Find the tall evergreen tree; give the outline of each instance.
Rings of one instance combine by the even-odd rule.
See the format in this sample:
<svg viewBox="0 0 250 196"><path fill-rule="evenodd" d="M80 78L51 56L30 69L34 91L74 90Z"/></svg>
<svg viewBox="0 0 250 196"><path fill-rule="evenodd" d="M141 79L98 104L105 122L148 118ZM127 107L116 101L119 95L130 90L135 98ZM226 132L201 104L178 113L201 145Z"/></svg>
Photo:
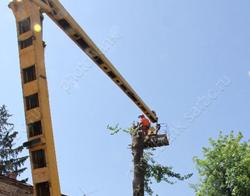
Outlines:
<svg viewBox="0 0 250 196"><path fill-rule="evenodd" d="M9 176L20 176L27 168L24 167L24 164L28 157L29 156L25 156L21 157L19 155L23 150L23 146L17 146L16 148L15 140L18 134L18 132L14 130L14 124L9 122L9 119L11 116L8 112L5 105L1 106L0 107L0 175ZM27 179L25 179L21 181L27 181Z"/></svg>

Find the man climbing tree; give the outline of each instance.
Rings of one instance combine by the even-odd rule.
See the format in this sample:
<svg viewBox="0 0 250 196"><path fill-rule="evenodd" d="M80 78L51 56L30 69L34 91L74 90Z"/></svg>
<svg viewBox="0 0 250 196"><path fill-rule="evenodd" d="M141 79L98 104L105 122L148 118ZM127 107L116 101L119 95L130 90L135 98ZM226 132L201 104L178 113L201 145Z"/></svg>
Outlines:
<svg viewBox="0 0 250 196"><path fill-rule="evenodd" d="M0 106L0 175L2 175L10 177L14 177L19 176L27 169L23 166L28 157L29 156L19 157L19 154L22 152L23 148L22 146L17 146L16 148L15 144L14 140L15 140L18 134L18 132L14 130L14 125L8 121L11 116L8 112L5 105L2 106ZM27 181L27 178L22 181Z"/></svg>
<svg viewBox="0 0 250 196"><path fill-rule="evenodd" d="M201 179L199 184L193 186L196 192L196 196L210 195L233 196L250 196L250 141L246 142L242 142L243 135L240 133L236 136L234 136L234 132L229 133L231 134L223 136L220 132L218 140L210 139L210 143L211 147L207 147L203 149L204 158L202 159L195 157L194 160L196 162L197 166Z"/></svg>

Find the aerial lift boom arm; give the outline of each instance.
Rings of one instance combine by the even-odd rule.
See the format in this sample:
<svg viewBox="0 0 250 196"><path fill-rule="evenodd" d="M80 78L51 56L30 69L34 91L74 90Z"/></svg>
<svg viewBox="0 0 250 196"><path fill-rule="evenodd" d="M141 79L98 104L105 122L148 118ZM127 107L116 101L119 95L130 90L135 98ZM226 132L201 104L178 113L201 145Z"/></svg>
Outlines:
<svg viewBox="0 0 250 196"><path fill-rule="evenodd" d="M124 92L148 117L153 122L157 122L157 116L143 101L118 71L99 49L62 5L58 0L12 0L9 5L15 15L17 27L17 32L19 47L19 52L21 75L25 114L27 129L28 142L24 144L29 150L31 165L32 176L34 187L34 196L60 196L61 193L57 165L55 148L50 109L48 88L44 56L44 44L42 34L43 21L42 12L46 13L81 49L110 77L115 84L121 88Z"/></svg>
<svg viewBox="0 0 250 196"><path fill-rule="evenodd" d="M113 65L100 50L80 26L67 11L63 6L58 0L49 0L45 1L33 0L38 6L40 6L43 11L65 32L86 54L104 71L104 73L108 75L116 85L118 85L127 96L141 109L143 113L147 115L149 119L153 122L157 122L157 117L155 113L151 110L137 94L135 91Z"/></svg>

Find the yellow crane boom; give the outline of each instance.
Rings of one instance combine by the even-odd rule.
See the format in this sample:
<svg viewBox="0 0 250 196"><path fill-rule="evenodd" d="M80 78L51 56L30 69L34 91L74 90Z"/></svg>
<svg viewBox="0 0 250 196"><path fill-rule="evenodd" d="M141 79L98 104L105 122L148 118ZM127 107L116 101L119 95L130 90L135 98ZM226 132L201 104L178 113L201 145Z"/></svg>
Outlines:
<svg viewBox="0 0 250 196"><path fill-rule="evenodd" d="M34 196L59 196L61 194L54 142L51 117L49 101L49 96L48 89L44 56L44 44L42 35L43 19L42 13L46 13L89 57L108 75L117 86L121 88L124 93L135 103L152 122L157 122L157 116L143 101L118 71L99 49L62 5L58 0L12 0L9 5L15 16L16 20L17 32L19 47L19 52L21 75L27 131L28 141L24 144L29 150L31 161L31 168L34 187Z"/></svg>
<svg viewBox="0 0 250 196"><path fill-rule="evenodd" d="M114 66L106 57L95 44L79 25L58 0L50 0L42 2L38 0L31 0L34 2L41 7L41 8L60 28L80 47L104 72L106 74L111 78L113 82L118 85L127 96L141 109L143 113L147 115L149 119L153 122L157 122L157 117L137 94L135 91L118 71Z"/></svg>

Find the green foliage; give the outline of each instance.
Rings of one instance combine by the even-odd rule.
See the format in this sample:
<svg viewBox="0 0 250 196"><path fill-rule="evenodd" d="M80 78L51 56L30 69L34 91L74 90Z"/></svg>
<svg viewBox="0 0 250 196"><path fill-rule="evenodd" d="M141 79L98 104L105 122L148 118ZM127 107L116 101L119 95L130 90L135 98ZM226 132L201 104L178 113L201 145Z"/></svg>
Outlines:
<svg viewBox="0 0 250 196"><path fill-rule="evenodd" d="M24 172L27 168L23 168L24 163L27 159L28 157L27 156L21 157L17 156L23 151L23 146L14 147L15 145L14 141L16 138L18 134L18 132L14 131L14 125L8 121L11 116L8 112L5 105L4 107L4 105L0 107L0 174L3 175L7 176L11 174L13 175L17 175L17 176ZM27 179L22 180L27 182Z"/></svg>
<svg viewBox="0 0 250 196"><path fill-rule="evenodd" d="M138 130L139 130L139 126L136 126L134 123L130 128L124 129L120 128L118 123L117 125L113 127L113 126L108 125L107 128L111 133L111 135L114 135L120 132L122 132L130 134L132 136L136 134L137 134Z"/></svg>
<svg viewBox="0 0 250 196"><path fill-rule="evenodd" d="M211 196L250 196L250 147L249 142L242 142L243 135L240 133L235 137L233 131L228 135L223 136L221 131L217 140L211 139L209 140L211 147L203 148L204 159L200 159L196 157L194 159L197 165L198 171L201 178L200 183L195 186L196 196L202 196L206 195Z"/></svg>
<svg viewBox="0 0 250 196"><path fill-rule="evenodd" d="M170 184L174 184L175 182L176 181L171 181L172 178L182 181L187 179L191 177L193 174L189 174L182 176L181 174L177 173L174 172L172 167L164 166L156 162L154 158L154 153L152 152L156 149L152 149L144 151L143 160L144 165L145 169L145 177L144 181L145 185L144 189L146 193L150 196L154 195L153 194L153 191L151 187L151 186L154 182L158 183L165 182ZM111 135L114 135L120 132L122 132L129 133L131 136L137 134L139 130L138 127L134 123L130 128L126 129L120 129L118 123L115 127L109 126L107 126L107 130L111 131Z"/></svg>
<svg viewBox="0 0 250 196"><path fill-rule="evenodd" d="M154 153L153 155L153 150L149 150L144 153L144 161L146 166L145 185L145 192L146 192L151 196L153 195L153 191L151 187L150 186L154 181L158 183L165 182L170 184L174 184L175 182L176 181L171 181L172 178L182 181L190 178L193 174L189 174L182 176L181 174L174 172L172 167L164 166L156 162L154 158L153 159Z"/></svg>

